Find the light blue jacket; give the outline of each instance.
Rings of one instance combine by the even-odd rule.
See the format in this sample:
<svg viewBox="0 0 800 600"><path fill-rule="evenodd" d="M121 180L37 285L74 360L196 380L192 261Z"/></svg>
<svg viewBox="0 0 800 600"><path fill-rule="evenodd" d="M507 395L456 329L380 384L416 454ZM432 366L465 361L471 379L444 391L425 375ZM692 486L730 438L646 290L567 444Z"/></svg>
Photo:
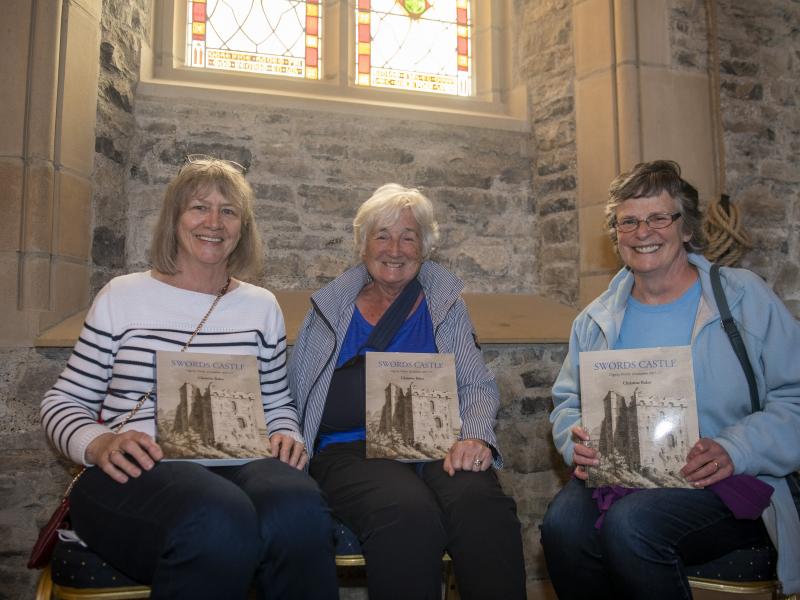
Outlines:
<svg viewBox="0 0 800 600"><path fill-rule="evenodd" d="M735 473L755 475L775 489L770 505L761 516L779 553L778 572L785 593L800 593L800 521L784 476L800 467L800 326L777 297L756 274L743 269L721 268L722 282L732 315L740 331L755 373L762 410L752 414L746 377L721 324L710 281L710 263L701 256L689 253L689 261L698 268L702 293L691 341L700 433L701 437L712 438L725 448L734 463ZM622 269L611 282L608 289L581 312L573 323L568 354L553 388L554 409L550 416L555 444L567 463L572 465L573 443L570 429L580 422L579 352L615 348L634 278L630 270Z"/></svg>
<svg viewBox="0 0 800 600"><path fill-rule="evenodd" d="M464 283L443 267L432 261L425 261L422 265L418 277L424 292L433 324L435 340L438 352L455 354L456 378L462 424L460 439L473 438L484 440L492 447L494 456L493 466L498 469L502 467L502 459L499 453L494 428L499 407L499 393L494 376L485 365L481 351L477 345L474 329L461 294ZM319 428L335 364L354 311L356 297L369 280L369 275L364 265L360 264L348 270L311 296L312 307L308 312L302 325L289 364L290 386L301 416L301 427L311 455Z"/></svg>

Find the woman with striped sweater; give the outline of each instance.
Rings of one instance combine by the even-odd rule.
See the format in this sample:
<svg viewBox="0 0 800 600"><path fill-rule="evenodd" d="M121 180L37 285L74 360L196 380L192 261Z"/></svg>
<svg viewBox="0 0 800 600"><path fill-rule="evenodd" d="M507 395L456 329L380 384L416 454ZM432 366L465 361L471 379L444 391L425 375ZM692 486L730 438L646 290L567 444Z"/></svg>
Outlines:
<svg viewBox="0 0 800 600"><path fill-rule="evenodd" d="M425 259L439 235L431 202L418 191L387 183L359 208L354 221L355 242L362 261L312 296L312 304L299 333L289 369L291 387L302 415L304 438L313 444L310 471L325 493L335 516L359 535L365 557L370 599L402 598L425 599L441 596L441 558L445 549L453 558L460 595L464 598L525 598L525 580L520 528L514 501L502 492L494 470L503 466L493 429L500 399L494 377L485 366L461 292L464 283L438 264ZM386 459L367 459L365 451L365 383L359 357L371 350L367 342L376 325L398 297L411 308L399 315L398 329L384 351L454 353L457 387L462 430L444 460L422 463L404 463Z"/></svg>
<svg viewBox="0 0 800 600"><path fill-rule="evenodd" d="M263 250L253 217L253 193L238 164L194 155L168 187L151 248L152 270L114 278L97 295L66 368L42 402L41 419L52 445L74 462L90 466L71 492L71 519L75 532L92 550L133 579L152 586L152 598L245 598L252 584L262 597L337 598L330 516L315 482L303 472L307 457L286 375L286 339L282 314L273 294L236 278L258 271ZM189 352L256 356L265 417L273 456L238 466L207 468L189 461L161 461L164 453L155 439L155 391L118 431L114 431L155 384L155 355L158 350L179 351L190 339Z"/></svg>

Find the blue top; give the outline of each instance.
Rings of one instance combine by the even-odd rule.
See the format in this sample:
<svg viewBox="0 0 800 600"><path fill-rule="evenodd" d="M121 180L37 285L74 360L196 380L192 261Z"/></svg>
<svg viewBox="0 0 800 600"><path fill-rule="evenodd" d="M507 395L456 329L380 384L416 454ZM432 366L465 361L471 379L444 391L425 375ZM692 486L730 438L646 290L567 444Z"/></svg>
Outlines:
<svg viewBox="0 0 800 600"><path fill-rule="evenodd" d="M418 307L402 325L392 340L384 351L389 352L403 352L436 353L437 349L434 337L433 324L424 296ZM368 339L374 328L364 317L356 305L336 363L337 369L358 354L363 355L371 349L365 346ZM364 427L349 430L327 433L321 433L317 445L317 450L321 450L329 444L364 440L366 436Z"/></svg>
<svg viewBox="0 0 800 600"><path fill-rule="evenodd" d="M800 593L800 519L784 475L800 467L800 444L796 443L800 426L800 363L797 359L797 350L800 346L800 324L759 276L744 269L724 267L720 270L723 288L755 373L762 410L752 413L746 377L720 321L709 275L710 263L701 255L688 253L689 262L697 269L702 290L691 342L700 436L711 438L724 447L733 462L735 474L752 474L775 489L770 505L762 514L762 519L778 551L777 571L785 594ZM568 353L553 389L554 408L550 416L555 444L567 463L572 464L574 445L571 428L580 423L579 352L615 348L635 276L624 267L614 278L605 292L585 308L573 323Z"/></svg>
<svg viewBox="0 0 800 600"><path fill-rule="evenodd" d="M630 349L671 346L690 346L692 332L701 295L701 286L699 277L692 286L677 299L665 304L645 304L629 296L619 336L613 349Z"/></svg>
<svg viewBox="0 0 800 600"><path fill-rule="evenodd" d="M437 353L433 331L433 326L426 300L424 297L417 308L407 320L403 323L395 336L384 351L389 352L404 352ZM341 366L357 354L364 355L369 349L365 345L374 328L363 316L356 306L336 363L336 368Z"/></svg>

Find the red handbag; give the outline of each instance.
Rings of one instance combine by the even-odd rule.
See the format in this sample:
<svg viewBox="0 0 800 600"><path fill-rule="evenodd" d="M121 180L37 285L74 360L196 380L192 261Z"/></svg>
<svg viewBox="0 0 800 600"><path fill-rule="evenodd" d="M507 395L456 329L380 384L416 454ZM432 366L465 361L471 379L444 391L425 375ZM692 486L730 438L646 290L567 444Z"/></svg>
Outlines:
<svg viewBox="0 0 800 600"><path fill-rule="evenodd" d="M39 535L29 557L27 564L27 568L32 569L42 568L48 565L50 562L54 547L58 539L58 529L69 529L69 494L74 484L85 469L82 469L73 479L58 506L48 521L40 530Z"/></svg>

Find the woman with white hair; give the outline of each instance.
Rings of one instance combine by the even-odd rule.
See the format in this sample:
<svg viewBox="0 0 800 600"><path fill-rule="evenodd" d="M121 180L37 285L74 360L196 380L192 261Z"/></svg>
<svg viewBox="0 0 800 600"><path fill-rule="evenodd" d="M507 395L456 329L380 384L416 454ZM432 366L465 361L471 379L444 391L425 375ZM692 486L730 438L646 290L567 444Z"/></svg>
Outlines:
<svg viewBox="0 0 800 600"><path fill-rule="evenodd" d="M301 328L289 367L290 384L302 417L303 434L309 444L310 472L325 493L334 515L358 535L365 557L370 598L439 598L441 594L441 558L445 549L452 557L462 598L525 598L525 579L520 527L514 501L502 492L494 470L503 466L493 429L500 400L494 377L485 366L461 292L465 284L443 267L427 259L439 235L431 203L421 192L390 183L379 188L359 209L354 220L355 245L362 261L312 296L312 305ZM400 303L405 296L408 309L390 311L402 320L385 352L454 353L458 398L463 429L444 460L421 463L366 458L364 353L371 351L367 338L396 300Z"/></svg>

